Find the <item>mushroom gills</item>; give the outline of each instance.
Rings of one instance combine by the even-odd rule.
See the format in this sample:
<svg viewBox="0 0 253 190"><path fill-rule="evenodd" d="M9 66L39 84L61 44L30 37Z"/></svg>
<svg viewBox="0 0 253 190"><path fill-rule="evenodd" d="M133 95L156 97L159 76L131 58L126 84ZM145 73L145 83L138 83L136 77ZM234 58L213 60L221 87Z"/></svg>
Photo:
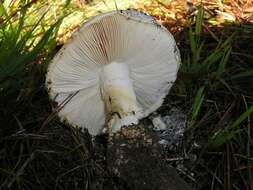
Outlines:
<svg viewBox="0 0 253 190"><path fill-rule="evenodd" d="M138 124L138 122L141 117L141 110L138 106L136 96L134 90L132 81L130 77L130 73L128 65L120 62L113 62L106 65L102 68L100 80L102 97L110 120L108 126L112 132L116 132L120 130L122 126L127 126L135 124Z"/></svg>

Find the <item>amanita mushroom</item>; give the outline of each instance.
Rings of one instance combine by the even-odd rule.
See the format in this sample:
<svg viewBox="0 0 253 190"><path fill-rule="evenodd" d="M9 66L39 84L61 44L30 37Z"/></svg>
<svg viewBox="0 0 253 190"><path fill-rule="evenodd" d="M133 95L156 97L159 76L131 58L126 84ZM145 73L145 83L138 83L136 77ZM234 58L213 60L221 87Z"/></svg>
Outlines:
<svg viewBox="0 0 253 190"><path fill-rule="evenodd" d="M189 186L177 176L173 169L166 166L161 158L162 152L159 146L157 137L153 131L141 124L138 124L139 120L154 111L162 104L165 97L169 91L176 78L180 63L180 55L174 39L168 31L151 17L135 11L129 10L127 11L114 11L96 16L83 25L74 35L70 42L64 45L49 66L46 80L50 98L58 104L58 113L61 119L73 125L88 129L90 134L96 135L102 132L104 126L108 126L109 132L106 155L108 169L115 176L128 183L129 189L138 190L156 189L161 190L190 190Z"/></svg>
<svg viewBox="0 0 253 190"><path fill-rule="evenodd" d="M69 124L83 128L87 128L90 134L95 135L101 133L106 122L110 119L110 126L112 126L112 131L117 131L123 126L128 126L133 124L137 124L140 119L147 116L158 108L162 104L164 99L176 78L180 63L180 55L173 36L161 25L151 17L141 13L132 10L122 11L117 10L94 17L87 22L75 33L70 41L62 47L49 66L46 81L46 85L49 92L50 98L56 102L60 108L58 114L62 120L66 120Z"/></svg>

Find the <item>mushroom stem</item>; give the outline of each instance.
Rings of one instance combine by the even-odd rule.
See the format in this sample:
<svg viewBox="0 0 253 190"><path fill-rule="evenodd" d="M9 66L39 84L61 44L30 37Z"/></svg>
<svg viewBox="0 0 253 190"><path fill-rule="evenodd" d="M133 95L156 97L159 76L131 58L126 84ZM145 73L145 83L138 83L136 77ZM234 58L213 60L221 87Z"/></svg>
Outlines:
<svg viewBox="0 0 253 190"><path fill-rule="evenodd" d="M103 67L100 80L101 80L101 91L102 95L108 114L111 119L109 123L109 128L113 131L111 132L116 132L120 130L122 126L128 126L134 124L138 124L139 119L141 115L141 111L138 107L135 93L133 88L133 84L129 74L130 73L127 64L117 62L113 62Z"/></svg>

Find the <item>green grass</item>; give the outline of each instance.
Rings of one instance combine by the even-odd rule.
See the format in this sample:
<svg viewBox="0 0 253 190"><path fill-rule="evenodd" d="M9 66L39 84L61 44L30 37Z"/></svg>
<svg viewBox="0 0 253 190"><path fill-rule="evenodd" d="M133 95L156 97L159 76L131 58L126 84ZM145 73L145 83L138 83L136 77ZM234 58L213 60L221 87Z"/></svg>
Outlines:
<svg viewBox="0 0 253 190"><path fill-rule="evenodd" d="M205 23L201 9L198 14L194 19L192 26L185 30L183 39L185 39L180 49L183 57L183 64L180 71L178 82L169 98L178 102L178 106L188 110L188 128L185 139L185 143L186 157L193 155L197 156L197 160L192 160L190 167L191 172L195 172L195 179L201 179L194 182L197 189L247 189L252 183L252 177L253 171L251 167L253 162L252 130L253 93L252 82L252 64L253 60L250 53L252 47L249 43L249 38L251 41L252 29L250 24L243 27L245 31L242 31L242 25L237 25L227 26L220 31L210 28L206 31Z"/></svg>
<svg viewBox="0 0 253 190"><path fill-rule="evenodd" d="M201 107L205 102L207 106L209 102L203 100L206 90L208 94L213 93L213 95L225 92L221 100L226 99L230 100L239 96L243 96L238 88L234 86L234 81L240 77L245 78L245 80L252 75L252 71L248 70L248 66L243 69L243 66L233 61L231 56L233 46L232 42L236 37L234 36L239 36L236 31L224 40L219 40L214 47L210 50L205 49L207 43L201 39L203 20L203 11L201 8L195 20L195 26L188 29L188 40L190 53L186 53L184 61L181 70L182 74L187 78L186 84L184 84L185 90L189 90L188 92L190 96L194 96L194 92L196 94L193 103L191 116L189 120L190 125L194 122L199 114ZM251 115L251 108L246 109L244 114L238 115L238 119L233 125L224 128L234 128L240 124ZM223 139L223 143L211 142L219 146L231 140L231 138L226 138L227 134L223 136L220 132L217 138L217 135L214 141L219 139ZM217 101L212 96L208 101L212 100L212 102ZM252 98L252 91L247 91L250 93L248 98ZM247 86L240 86L242 89ZM222 104L218 104L218 106L223 106ZM236 69L240 66L240 70ZM233 132L230 133L233 137ZM237 74L234 74L235 70Z"/></svg>
<svg viewBox="0 0 253 190"><path fill-rule="evenodd" d="M189 120L189 127L191 127L194 122L195 122L198 115L200 111L200 109L204 99L204 87L201 87L197 92L196 97L195 95L194 102L192 107L192 111L191 118Z"/></svg>
<svg viewBox="0 0 253 190"><path fill-rule="evenodd" d="M56 35L62 19L58 20L49 27L43 30L41 35L38 36L38 29L42 30L40 27L42 22L45 17L47 12L43 13L39 18L32 22L28 20L30 20L28 13L29 6L25 5L17 10L13 11L10 10L2 4L0 4L1 14L2 18L0 32L0 49L2 50L0 53L0 88L1 94L7 96L14 93L18 93L22 89L27 88L32 76L31 71L32 64L36 64L40 61L42 65L47 61L46 59L50 58L50 52L55 48L56 42Z"/></svg>
<svg viewBox="0 0 253 190"><path fill-rule="evenodd" d="M67 3L61 11L57 9L56 2L51 7L32 1L19 1L11 7L7 7L0 4L0 126L0 189L85 189L124 189L121 183L110 175L105 166L105 150L102 137L95 145L91 143L89 135L72 128L61 123L51 109L51 105L44 87L45 75L48 63L57 51L57 38L63 19L73 8ZM186 132L183 146L184 154L180 152L166 154L171 157L179 155L187 158L183 165L188 169L182 176L197 189L241 189L247 189L252 181L253 148L252 143L253 81L252 52L253 46L251 42L253 34L252 24L228 25L223 28L207 28L203 10L201 8L197 16L191 20L191 26L186 28L177 36L182 57L182 65L180 69L178 79L161 110L165 113L168 108L167 103L182 109L188 115ZM52 7L58 10L56 18L49 11ZM186 177L193 173L193 177ZM32 15L36 12L36 18ZM31 6L26 5L32 2Z"/></svg>
<svg viewBox="0 0 253 190"><path fill-rule="evenodd" d="M244 125L240 125L252 114L253 110L253 105L249 108L241 115L234 121L231 121L231 124L228 125L216 132L216 133L213 137L210 142L211 146L218 147L223 145L232 141L232 139L236 138L236 135L242 132L243 128L240 127Z"/></svg>

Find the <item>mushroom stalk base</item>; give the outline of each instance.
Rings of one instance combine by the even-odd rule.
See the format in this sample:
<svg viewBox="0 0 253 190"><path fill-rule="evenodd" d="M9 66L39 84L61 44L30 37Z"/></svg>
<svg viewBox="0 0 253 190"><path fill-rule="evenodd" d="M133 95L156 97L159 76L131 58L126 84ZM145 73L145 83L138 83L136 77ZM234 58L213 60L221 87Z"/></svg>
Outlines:
<svg viewBox="0 0 253 190"><path fill-rule="evenodd" d="M103 67L101 76L100 80L101 82L101 91L103 99L105 103L108 115L110 121L108 127L114 132L119 131L122 126L127 126L135 124L138 124L139 119L141 115L141 111L138 107L135 93L133 88L133 84L131 80L130 75L129 67L123 63L113 62Z"/></svg>

